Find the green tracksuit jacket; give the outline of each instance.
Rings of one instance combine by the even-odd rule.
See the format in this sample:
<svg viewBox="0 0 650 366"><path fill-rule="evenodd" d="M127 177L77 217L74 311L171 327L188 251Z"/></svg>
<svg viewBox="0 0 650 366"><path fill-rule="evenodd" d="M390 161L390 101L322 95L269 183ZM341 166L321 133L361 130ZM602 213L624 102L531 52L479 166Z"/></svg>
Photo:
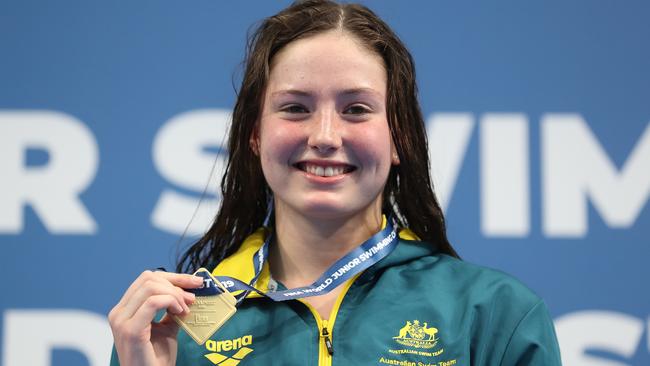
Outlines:
<svg viewBox="0 0 650 366"><path fill-rule="evenodd" d="M488 365L528 365L553 366L562 364L552 321L542 300L518 281L500 272L473 265L437 252L432 245L419 241L407 230L402 230L397 248L388 256L345 284L328 320L323 320L313 308L298 299L278 303L252 293L243 301L235 315L202 346L197 345L188 335L180 330L177 365L190 366L303 365L390 365L413 366ZM252 256L263 243L263 231L258 231L246 240L235 254L225 260L214 270L213 274L236 277L246 282L253 278ZM265 290L272 289L268 268L266 264L256 286ZM115 353L111 365L118 365Z"/></svg>

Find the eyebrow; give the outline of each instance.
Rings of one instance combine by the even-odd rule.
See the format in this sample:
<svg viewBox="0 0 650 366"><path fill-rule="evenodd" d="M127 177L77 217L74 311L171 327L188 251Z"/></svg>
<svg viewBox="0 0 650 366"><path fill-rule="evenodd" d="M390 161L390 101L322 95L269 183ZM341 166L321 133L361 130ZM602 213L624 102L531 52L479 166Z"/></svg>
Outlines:
<svg viewBox="0 0 650 366"><path fill-rule="evenodd" d="M357 88L346 89L338 93L340 94L345 95L369 94L373 95L377 97L381 97L381 94L372 88L361 87ZM284 90L279 90L271 93L271 96L275 96L287 94L292 95L304 97L309 97L313 94L307 91L296 89L282 89Z"/></svg>
<svg viewBox="0 0 650 366"><path fill-rule="evenodd" d="M311 93L305 91L294 89L285 89L283 90L279 90L271 93L271 96L275 96L287 94L292 95L307 97L311 95Z"/></svg>

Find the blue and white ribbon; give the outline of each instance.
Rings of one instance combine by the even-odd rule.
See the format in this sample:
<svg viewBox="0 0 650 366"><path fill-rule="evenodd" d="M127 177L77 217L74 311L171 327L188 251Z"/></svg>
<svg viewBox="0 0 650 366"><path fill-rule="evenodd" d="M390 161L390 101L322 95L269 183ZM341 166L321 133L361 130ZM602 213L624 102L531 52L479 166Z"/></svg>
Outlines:
<svg viewBox="0 0 650 366"><path fill-rule="evenodd" d="M347 254L335 263L319 278L311 285L292 289L270 292L264 292L253 287L261 273L263 265L267 258L271 234L253 258L255 274L249 285L235 278L224 276L215 276L229 292L243 290L244 293L237 295L238 301L243 300L251 290L275 301L282 301L326 294L357 274L372 266L392 252L398 244L397 231L392 219L388 219L387 226Z"/></svg>

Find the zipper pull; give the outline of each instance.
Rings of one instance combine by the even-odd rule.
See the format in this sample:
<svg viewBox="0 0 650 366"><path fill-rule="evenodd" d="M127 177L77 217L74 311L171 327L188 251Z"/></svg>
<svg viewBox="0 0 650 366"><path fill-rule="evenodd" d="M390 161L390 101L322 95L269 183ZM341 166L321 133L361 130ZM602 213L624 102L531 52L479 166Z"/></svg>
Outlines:
<svg viewBox="0 0 650 366"><path fill-rule="evenodd" d="M333 348L332 344L328 331L326 327L323 327L322 332L322 336L324 339L325 345L330 356L333 355Z"/></svg>

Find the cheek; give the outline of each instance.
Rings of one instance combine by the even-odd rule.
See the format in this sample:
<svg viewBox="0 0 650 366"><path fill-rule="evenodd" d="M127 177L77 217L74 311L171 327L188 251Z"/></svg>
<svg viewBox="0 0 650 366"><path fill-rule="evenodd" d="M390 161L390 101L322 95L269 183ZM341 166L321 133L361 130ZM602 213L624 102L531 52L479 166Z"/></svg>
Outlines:
<svg viewBox="0 0 650 366"><path fill-rule="evenodd" d="M296 125L281 125L268 123L266 127L261 129L260 134L260 152L262 167L274 164L286 164L290 162L293 155L297 153L304 139L301 129Z"/></svg>
<svg viewBox="0 0 650 366"><path fill-rule="evenodd" d="M387 126L384 128L364 128L354 132L355 138L350 141L354 146L354 151L358 153L358 158L365 162L376 166L378 170L384 171L389 169L391 164L391 141L389 132Z"/></svg>

